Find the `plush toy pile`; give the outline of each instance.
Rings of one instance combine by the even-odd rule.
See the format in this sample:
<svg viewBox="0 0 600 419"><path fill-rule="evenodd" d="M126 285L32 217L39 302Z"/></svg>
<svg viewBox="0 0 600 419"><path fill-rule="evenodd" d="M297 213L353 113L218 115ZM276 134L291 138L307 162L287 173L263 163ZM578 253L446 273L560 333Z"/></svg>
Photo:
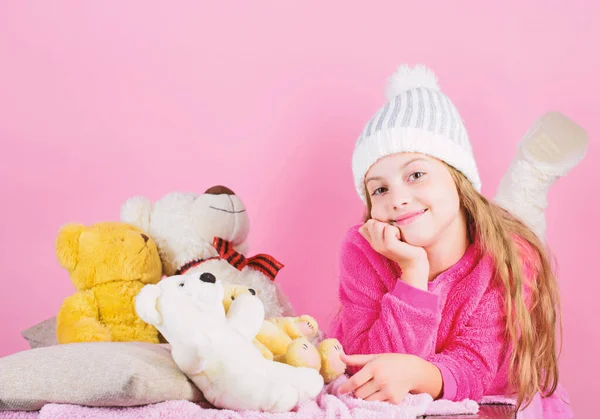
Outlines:
<svg viewBox="0 0 600 419"><path fill-rule="evenodd" d="M240 410L252 409L273 412L289 411L300 402L318 395L324 384L323 377L314 368L296 367L265 359L252 341L262 327L264 319L264 308L260 300L249 293L240 295L231 303L227 315L223 306L224 288L217 276L210 272L170 276L164 279L157 285L146 285L136 298L136 310L142 319L156 327L171 344L173 359L178 366L196 385L210 403L217 407Z"/></svg>
<svg viewBox="0 0 600 419"><path fill-rule="evenodd" d="M246 256L249 219L243 202L226 187L216 186L199 195L188 193L171 193L154 203L143 197L130 198L121 208L121 222L100 223L87 227L77 224L69 224L61 229L57 242L57 256L62 266L67 269L78 292L65 299L57 317L57 335L59 343L107 341L141 341L156 343L162 338L173 346L172 333L149 318L141 316L135 311L135 298L145 285L168 284L174 276L185 276L219 278L220 309L230 317L232 312L243 318L251 318L258 309L261 317L243 331L244 321L232 329L248 340L252 348L252 363L274 369L274 375L284 377L269 384L284 392L281 401L279 396L255 403L252 396L247 403L239 398L229 402L220 400L216 387L206 390L218 407L241 408L247 405L255 408L278 411L284 407L288 409L303 398L318 394L324 382L329 383L344 373L346 367L340 358L342 347L336 339L320 339L317 321L310 315L293 316L292 306L274 279L284 265L268 254ZM238 354L240 360L248 358L246 344L235 344L228 352L230 356ZM316 377L307 380L305 391L296 377ZM198 318L195 325L203 324L202 313L193 312ZM254 301L254 305L242 304L238 301ZM173 349L173 359L177 362L177 349ZM257 352L261 357L260 363L253 358ZM296 387L291 393L285 382ZM229 323L221 323L224 334ZM185 363L179 366L186 373Z"/></svg>

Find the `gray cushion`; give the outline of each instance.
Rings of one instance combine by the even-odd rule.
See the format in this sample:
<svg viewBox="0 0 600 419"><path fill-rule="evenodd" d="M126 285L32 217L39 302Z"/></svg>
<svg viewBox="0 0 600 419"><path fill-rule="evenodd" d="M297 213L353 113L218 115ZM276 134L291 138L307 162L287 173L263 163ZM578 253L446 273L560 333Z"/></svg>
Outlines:
<svg viewBox="0 0 600 419"><path fill-rule="evenodd" d="M36 348L57 345L56 326L56 315L39 323L21 332L22 336L27 340L31 348ZM159 331L159 343L168 343Z"/></svg>
<svg viewBox="0 0 600 419"><path fill-rule="evenodd" d="M56 329L56 315L39 323L29 328L22 331L22 336L28 341L31 348L45 347L55 345L57 344Z"/></svg>
<svg viewBox="0 0 600 419"><path fill-rule="evenodd" d="M0 410L37 410L47 403L61 403L91 406L131 406L148 404L171 400L205 401L193 383L175 366L170 353L170 346L166 344L153 344L137 342L94 342L57 345L27 350L0 358Z"/></svg>

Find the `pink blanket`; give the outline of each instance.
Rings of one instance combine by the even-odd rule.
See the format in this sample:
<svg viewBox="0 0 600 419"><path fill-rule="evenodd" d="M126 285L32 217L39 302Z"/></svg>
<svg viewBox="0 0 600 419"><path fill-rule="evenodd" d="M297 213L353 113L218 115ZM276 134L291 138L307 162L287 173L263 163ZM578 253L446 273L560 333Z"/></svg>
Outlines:
<svg viewBox="0 0 600 419"><path fill-rule="evenodd" d="M399 406L378 402L369 402L357 399L350 395L336 396L338 386L348 378L343 376L327 386L315 400L305 402L288 413L270 414L254 411L237 412L229 410L221 410L181 400L164 402L146 406L122 408L99 408L60 404L47 404L38 412L0 412L0 418L21 419L55 419L73 417L84 419L93 418L109 418L150 419L154 418L169 419L205 418L226 419L249 419L270 418L274 419L323 418L385 418L414 419L422 415L445 415L476 414L480 406L475 401L467 400L460 402L452 402L445 400L433 401L429 394L408 395ZM519 418L541 418L541 403L534 401L530 407L519 414ZM513 404L512 399L487 397L481 403Z"/></svg>

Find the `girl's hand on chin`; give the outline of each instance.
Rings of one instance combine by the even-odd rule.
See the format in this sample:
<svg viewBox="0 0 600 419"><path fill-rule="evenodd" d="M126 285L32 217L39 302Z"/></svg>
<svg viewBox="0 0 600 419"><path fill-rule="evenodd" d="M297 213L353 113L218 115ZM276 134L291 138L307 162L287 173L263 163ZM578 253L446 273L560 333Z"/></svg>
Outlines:
<svg viewBox="0 0 600 419"><path fill-rule="evenodd" d="M423 290L427 290L428 277L429 273L429 263L425 249L421 247L413 246L401 240L401 233L398 227L377 220L371 219L364 224L359 228L360 234L366 239L374 250L389 259L397 263L400 267L402 271L402 280L410 285Z"/></svg>

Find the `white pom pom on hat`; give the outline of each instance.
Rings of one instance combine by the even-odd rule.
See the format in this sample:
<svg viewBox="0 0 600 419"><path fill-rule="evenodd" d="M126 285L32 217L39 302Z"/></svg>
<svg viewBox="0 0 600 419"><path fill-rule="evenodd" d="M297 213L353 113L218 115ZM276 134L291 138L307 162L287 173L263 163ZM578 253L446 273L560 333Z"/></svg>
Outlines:
<svg viewBox="0 0 600 419"><path fill-rule="evenodd" d="M420 87L436 91L440 90L435 73L430 69L424 65L418 64L411 68L410 66L404 64L399 66L393 75L389 77L386 92L386 97L388 100L392 100L402 92Z"/></svg>

